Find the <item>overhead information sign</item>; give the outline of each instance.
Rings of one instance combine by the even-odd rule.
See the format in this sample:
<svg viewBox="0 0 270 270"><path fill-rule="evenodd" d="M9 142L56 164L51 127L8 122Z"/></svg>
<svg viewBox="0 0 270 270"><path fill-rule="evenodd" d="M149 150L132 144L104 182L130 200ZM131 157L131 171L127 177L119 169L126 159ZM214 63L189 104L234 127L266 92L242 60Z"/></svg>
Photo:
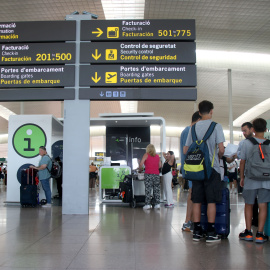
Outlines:
<svg viewBox="0 0 270 270"><path fill-rule="evenodd" d="M54 65L50 66L47 65L45 66L0 66L0 88L10 88L19 87L17 88L26 87L59 87L74 86L75 78L75 66Z"/></svg>
<svg viewBox="0 0 270 270"><path fill-rule="evenodd" d="M173 100L171 101L185 100L190 101L197 100L197 88L80 88L79 97L80 99L101 100Z"/></svg>
<svg viewBox="0 0 270 270"><path fill-rule="evenodd" d="M90 66L80 66L80 86L90 86L95 87L106 86L115 87L119 86L130 87L135 87L140 86L147 87L147 86L151 87L155 86L160 87L164 86L173 87L180 87L195 86L197 85L196 76L196 65L92 65Z"/></svg>
<svg viewBox="0 0 270 270"><path fill-rule="evenodd" d="M143 40L182 40L193 41L196 39L195 32L195 20L180 20L174 19L176 20L101 20L81 21L81 40L86 41L93 40L97 41L108 40L114 41L121 40L128 40L132 41Z"/></svg>
<svg viewBox="0 0 270 270"><path fill-rule="evenodd" d="M1 55L0 60L0 65L37 64L53 64L58 63L56 64L69 63L75 63L75 44L67 43L21 43L13 44L7 43L9 44L0 44L0 51Z"/></svg>
<svg viewBox="0 0 270 270"><path fill-rule="evenodd" d="M105 63L109 64L114 63L161 63L196 63L196 46L194 42L93 42L89 43L81 43L80 56L80 63Z"/></svg>
<svg viewBox="0 0 270 270"><path fill-rule="evenodd" d="M72 41L76 40L76 21L36 21L34 22L28 21L26 22L0 22L0 43L9 42L19 42L32 41L36 42L40 41L44 41L48 42L53 41Z"/></svg>
<svg viewBox="0 0 270 270"><path fill-rule="evenodd" d="M0 101L40 101L45 100L43 101L50 100L54 101L59 100L74 100L75 98L75 90L74 88L70 88L64 87L66 88L16 88L0 89Z"/></svg>

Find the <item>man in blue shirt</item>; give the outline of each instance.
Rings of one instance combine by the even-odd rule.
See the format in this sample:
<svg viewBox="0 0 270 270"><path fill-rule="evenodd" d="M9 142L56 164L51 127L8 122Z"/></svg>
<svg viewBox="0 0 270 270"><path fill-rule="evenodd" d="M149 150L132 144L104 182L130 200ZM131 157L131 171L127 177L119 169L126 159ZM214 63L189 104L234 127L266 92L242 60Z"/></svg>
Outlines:
<svg viewBox="0 0 270 270"><path fill-rule="evenodd" d="M50 171L52 167L52 163L51 159L47 154L46 148L44 146L40 146L39 151L39 155L41 156L41 160L39 162L39 166L37 167L32 165L29 167L38 170L38 173L39 179L41 183L46 196L47 204L43 205L43 207L51 207L51 194L50 183L49 181L51 177L49 170Z"/></svg>
<svg viewBox="0 0 270 270"><path fill-rule="evenodd" d="M197 113L196 111L192 116L192 120L191 125L186 127L182 132L180 138L180 143L181 163L181 171L182 175L186 182L189 179L185 179L185 173L183 168L185 159L185 156L183 152L183 149L185 145L188 135L191 126L198 122L201 118L201 117L198 110ZM192 210L193 204L191 200L191 195L192 181L189 181L189 192L187 200L187 206L185 223L183 225L182 230L185 231L192 231L193 224L192 221Z"/></svg>

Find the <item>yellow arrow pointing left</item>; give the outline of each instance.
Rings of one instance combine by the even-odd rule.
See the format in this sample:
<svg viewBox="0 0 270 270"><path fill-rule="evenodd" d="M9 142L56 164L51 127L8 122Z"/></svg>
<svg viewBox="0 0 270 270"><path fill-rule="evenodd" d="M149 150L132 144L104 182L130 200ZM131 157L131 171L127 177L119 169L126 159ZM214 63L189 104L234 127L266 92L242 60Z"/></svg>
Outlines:
<svg viewBox="0 0 270 270"><path fill-rule="evenodd" d="M98 60L101 56L101 54L98 54L98 49L96 49L95 52L95 54L92 54L92 57L96 60Z"/></svg>
<svg viewBox="0 0 270 270"><path fill-rule="evenodd" d="M92 77L92 79L96 84L101 78L100 76L98 79L97 75L97 72L95 72L95 78Z"/></svg>
<svg viewBox="0 0 270 270"><path fill-rule="evenodd" d="M99 28L95 28L99 31L92 31L92 34L97 34L97 36L95 37L100 37L103 33L103 31Z"/></svg>

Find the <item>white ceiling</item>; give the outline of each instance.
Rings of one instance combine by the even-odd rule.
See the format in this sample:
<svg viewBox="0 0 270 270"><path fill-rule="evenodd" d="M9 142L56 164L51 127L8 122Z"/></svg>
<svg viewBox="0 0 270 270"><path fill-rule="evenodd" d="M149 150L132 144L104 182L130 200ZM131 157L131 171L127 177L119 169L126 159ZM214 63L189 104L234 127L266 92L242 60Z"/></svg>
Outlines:
<svg viewBox="0 0 270 270"><path fill-rule="evenodd" d="M145 6L144 19L196 19L196 42L198 51L207 50L262 54L270 55L270 0L264 0L202 0L145 0ZM224 129L228 129L229 120L228 93L228 80L227 69L232 68L233 108L233 120L250 108L270 97L269 91L270 81L270 64L263 62L259 58L247 56L245 61L233 57L221 60L214 57L203 58L197 52L197 80L198 98L197 103L204 99L212 101L215 107L213 119L222 124ZM64 20L65 16L76 10L80 12L85 10L98 15L100 20L105 20L101 0L0 0L0 22L20 21ZM189 125L194 108L194 102L172 101L139 101L138 106L138 112L153 112L156 117L163 116L167 125L176 127ZM19 102L15 103L7 102L1 104L17 114L52 114L58 117L63 117L63 106L61 102ZM121 113L120 102L114 101L92 101L90 117L98 117L99 113ZM8 133L8 122L0 116L0 134ZM260 116L270 120L270 109ZM121 1L112 1L117 2L121 5ZM253 119L245 119L249 121Z"/></svg>

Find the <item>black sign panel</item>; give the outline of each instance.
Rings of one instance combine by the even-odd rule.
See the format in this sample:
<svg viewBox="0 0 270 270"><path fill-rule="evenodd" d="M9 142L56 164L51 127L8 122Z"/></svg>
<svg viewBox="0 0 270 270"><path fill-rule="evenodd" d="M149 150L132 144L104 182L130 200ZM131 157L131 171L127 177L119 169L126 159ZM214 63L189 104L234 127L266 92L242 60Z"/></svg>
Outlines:
<svg viewBox="0 0 270 270"><path fill-rule="evenodd" d="M165 100L170 101L168 100L177 101L192 101L197 100L197 88L80 88L79 97L80 99L101 100Z"/></svg>
<svg viewBox="0 0 270 270"><path fill-rule="evenodd" d="M0 43L9 42L15 42L36 41L34 42L43 41L49 42L52 41L72 41L76 40L76 21L39 21L31 22L27 22L4 22L0 23Z"/></svg>
<svg viewBox="0 0 270 270"><path fill-rule="evenodd" d="M0 54L1 52L0 63L1 65L34 64L53 64L58 63L56 64L69 63L75 63L75 44L69 43L19 43L15 44L0 44Z"/></svg>
<svg viewBox="0 0 270 270"><path fill-rule="evenodd" d="M48 100L52 101L67 100L74 100L75 98L75 89L73 88L13 88L14 89L10 88L6 89L0 89L0 101L44 101Z"/></svg>
<svg viewBox="0 0 270 270"><path fill-rule="evenodd" d="M195 86L197 85L196 78L196 65L92 65L90 66L80 66L80 86L92 86L101 87L99 86L116 87L120 86L127 87L135 87L139 86L146 87L165 87L163 86L172 87L180 87Z"/></svg>
<svg viewBox="0 0 270 270"><path fill-rule="evenodd" d="M81 43L81 48L80 63L105 63L109 64L118 63L188 63L196 63L196 46L194 42L105 42L93 42L89 43Z"/></svg>
<svg viewBox="0 0 270 270"><path fill-rule="evenodd" d="M57 87L74 86L75 78L75 67L71 66L57 65L49 66L44 66L0 66L0 88L10 88L19 87L17 88L26 87Z"/></svg>
<svg viewBox="0 0 270 270"><path fill-rule="evenodd" d="M81 40L86 41L93 40L100 41L104 40L109 41L128 40L132 41L143 40L183 40L193 41L196 39L195 34L195 20L179 20L174 20L101 20L81 21Z"/></svg>

